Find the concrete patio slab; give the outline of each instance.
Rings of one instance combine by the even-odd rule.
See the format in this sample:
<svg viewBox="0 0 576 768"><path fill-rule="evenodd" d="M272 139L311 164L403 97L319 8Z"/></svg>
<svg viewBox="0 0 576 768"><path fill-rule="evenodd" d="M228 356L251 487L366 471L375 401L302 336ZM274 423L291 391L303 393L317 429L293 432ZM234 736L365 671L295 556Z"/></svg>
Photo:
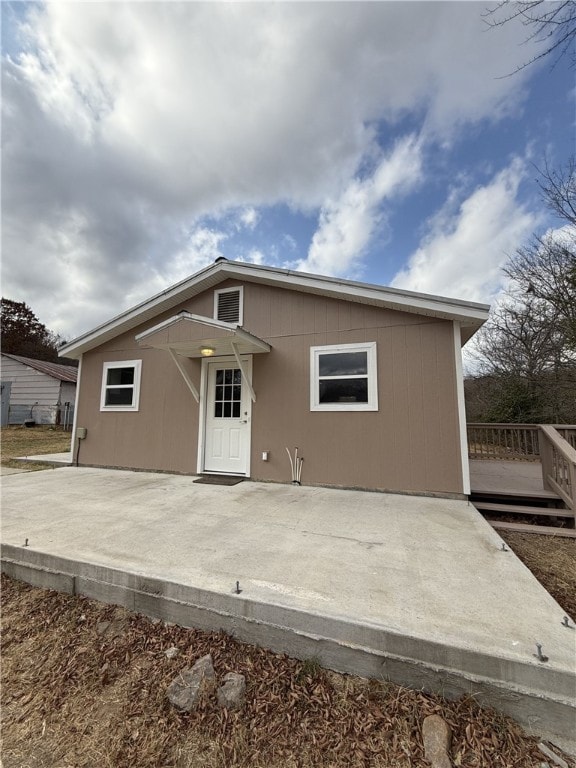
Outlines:
<svg viewBox="0 0 576 768"><path fill-rule="evenodd" d="M2 489L2 568L11 575L35 583L126 605L131 609L190 626L230 631L241 639L302 657L317 656L325 665L341 671L389 679L454 695L467 692L509 713L538 732L571 737L576 689L575 630L562 625L564 612L511 551L503 551L500 537L467 501L244 482L230 487L193 484L193 477L84 468L65 468L5 478ZM538 642L549 661L541 662L534 656ZM233 594L237 581L242 592Z"/></svg>
<svg viewBox="0 0 576 768"><path fill-rule="evenodd" d="M23 472L28 472L31 470L23 466L20 468L16 468L10 467L0 466L0 476L16 474L19 474Z"/></svg>

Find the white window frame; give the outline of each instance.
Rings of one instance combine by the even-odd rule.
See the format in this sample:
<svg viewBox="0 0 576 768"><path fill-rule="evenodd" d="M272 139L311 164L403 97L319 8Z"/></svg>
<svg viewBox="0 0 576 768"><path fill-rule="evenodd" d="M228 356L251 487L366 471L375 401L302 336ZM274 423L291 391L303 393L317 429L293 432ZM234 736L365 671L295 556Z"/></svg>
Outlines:
<svg viewBox="0 0 576 768"><path fill-rule="evenodd" d="M376 342L359 343L310 347L310 411L378 411L377 367ZM368 386L368 403L319 403L319 359L322 354L353 353L355 352L367 352L367 376L359 375L353 378L367 378ZM342 375L334 378L347 378Z"/></svg>
<svg viewBox="0 0 576 768"><path fill-rule="evenodd" d="M214 293L214 310L213 315L214 319L218 319L218 302L220 294L234 292L239 292L239 318L236 324L241 326L243 323L243 286L237 286L215 290Z"/></svg>
<svg viewBox="0 0 576 768"><path fill-rule="evenodd" d="M140 387L142 360L123 360L121 361L105 362L103 365L100 411L121 412L133 412L139 410ZM108 388L131 388L133 391L132 404L128 405L106 405L106 393ZM128 368L130 367L134 368L134 382L130 385L107 385L107 374L110 369L121 368Z"/></svg>

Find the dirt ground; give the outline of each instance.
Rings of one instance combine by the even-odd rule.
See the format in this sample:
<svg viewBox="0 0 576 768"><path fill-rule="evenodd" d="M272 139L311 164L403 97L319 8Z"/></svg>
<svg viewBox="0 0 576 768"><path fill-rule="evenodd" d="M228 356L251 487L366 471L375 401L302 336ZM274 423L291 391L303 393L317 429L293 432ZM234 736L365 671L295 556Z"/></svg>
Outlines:
<svg viewBox="0 0 576 768"><path fill-rule="evenodd" d="M22 467L22 463L14 461L14 458L23 456L66 452L70 450L71 440L71 431L64 431L61 427L39 426L32 428L26 428L21 426L2 427L0 437L0 462L2 466L13 467ZM46 469L46 464L26 464L28 469Z"/></svg>
<svg viewBox="0 0 576 768"><path fill-rule="evenodd" d="M302 662L239 642L223 633L205 633L155 621L86 599L40 590L3 577L3 629L2 668L3 768L231 768L250 766L257 768L424 768L425 763L420 729L425 715L439 713L453 728L451 755L454 766L473 768L534 768L544 761L535 740L510 719L490 709L482 709L470 698L450 702L439 696L416 692L386 682L365 680L322 670L314 660ZM230 670L246 675L248 700L239 713L218 708L213 692L205 697L198 709L189 714L177 714L166 701L166 688L179 671L211 652L218 679ZM180 650L176 658L167 658L164 651L173 646Z"/></svg>

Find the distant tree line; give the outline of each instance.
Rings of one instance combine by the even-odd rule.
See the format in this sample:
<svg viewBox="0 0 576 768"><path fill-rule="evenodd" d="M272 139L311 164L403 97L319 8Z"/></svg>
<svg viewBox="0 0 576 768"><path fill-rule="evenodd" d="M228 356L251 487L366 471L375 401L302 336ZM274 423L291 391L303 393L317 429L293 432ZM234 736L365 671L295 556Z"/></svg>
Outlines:
<svg viewBox="0 0 576 768"><path fill-rule="evenodd" d="M15 301L2 297L0 308L1 340L1 348L2 352L50 362L55 362L77 366L78 361L66 358L59 358L58 349L64 342L63 338L45 327L26 303Z"/></svg>
<svg viewBox="0 0 576 768"><path fill-rule="evenodd" d="M527 246L519 249L509 260L504 269L510 283L506 296L494 309L489 320L477 336L475 348L479 374L468 378L465 384L468 421L475 422L576 423L576 167L573 158L564 169L557 171L544 170L540 184L545 202L561 221L561 226L541 237L534 236Z"/></svg>

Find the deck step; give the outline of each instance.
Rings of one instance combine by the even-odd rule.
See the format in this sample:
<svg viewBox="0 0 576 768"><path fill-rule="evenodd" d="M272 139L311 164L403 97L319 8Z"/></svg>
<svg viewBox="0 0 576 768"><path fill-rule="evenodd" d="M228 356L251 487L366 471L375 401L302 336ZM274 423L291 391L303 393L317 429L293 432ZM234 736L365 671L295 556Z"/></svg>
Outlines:
<svg viewBox="0 0 576 768"><path fill-rule="evenodd" d="M549 535L576 539L576 530L567 528L547 526L533 525L521 523L504 522L487 520L492 527L498 530L504 530L525 533Z"/></svg>
<svg viewBox="0 0 576 768"><path fill-rule="evenodd" d="M527 501L533 501L537 503L558 502L562 501L560 496L551 491L545 490L494 490L487 488L482 489L476 488L472 488L471 493L472 496L508 499L521 499Z"/></svg>
<svg viewBox="0 0 576 768"><path fill-rule="evenodd" d="M485 512L496 512L499 514L522 514L539 516L570 518L574 518L574 512L566 509L548 508L524 505L472 501L473 505L479 510Z"/></svg>

